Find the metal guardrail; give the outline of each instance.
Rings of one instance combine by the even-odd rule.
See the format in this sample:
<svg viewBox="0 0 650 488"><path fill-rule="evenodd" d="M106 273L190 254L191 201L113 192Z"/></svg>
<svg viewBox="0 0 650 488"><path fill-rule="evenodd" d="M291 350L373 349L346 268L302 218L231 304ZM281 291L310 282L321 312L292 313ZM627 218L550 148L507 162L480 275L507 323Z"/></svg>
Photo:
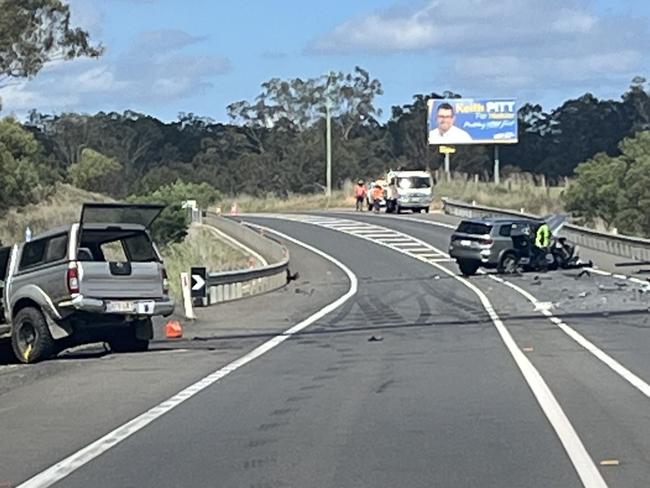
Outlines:
<svg viewBox="0 0 650 488"><path fill-rule="evenodd" d="M650 261L650 240L631 236L609 234L573 224L566 224L563 229L563 235L580 246L637 261ZM443 210L448 214L468 218L503 216L525 217L539 220L540 216L516 211L472 204L464 202L443 198Z"/></svg>
<svg viewBox="0 0 650 488"><path fill-rule="evenodd" d="M207 283L208 287L208 304L219 303L256 295L282 287L289 281L289 267L290 257L287 249L274 239L263 235L243 224L227 218L208 212L203 220L207 224L217 229L262 256L269 264L254 268L208 273Z"/></svg>

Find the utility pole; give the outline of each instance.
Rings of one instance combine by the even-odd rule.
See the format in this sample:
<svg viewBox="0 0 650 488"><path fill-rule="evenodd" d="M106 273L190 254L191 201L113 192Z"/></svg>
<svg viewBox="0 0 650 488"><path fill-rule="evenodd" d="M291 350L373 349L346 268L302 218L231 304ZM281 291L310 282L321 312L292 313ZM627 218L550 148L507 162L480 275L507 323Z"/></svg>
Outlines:
<svg viewBox="0 0 650 488"><path fill-rule="evenodd" d="M494 183L498 185L499 183L500 185L500 171L499 150L499 145L495 143L494 148Z"/></svg>
<svg viewBox="0 0 650 488"><path fill-rule="evenodd" d="M331 197L332 189L332 172L331 149L331 123L330 104L330 100L328 97L326 100L326 169L326 187L327 185L326 193L328 198Z"/></svg>

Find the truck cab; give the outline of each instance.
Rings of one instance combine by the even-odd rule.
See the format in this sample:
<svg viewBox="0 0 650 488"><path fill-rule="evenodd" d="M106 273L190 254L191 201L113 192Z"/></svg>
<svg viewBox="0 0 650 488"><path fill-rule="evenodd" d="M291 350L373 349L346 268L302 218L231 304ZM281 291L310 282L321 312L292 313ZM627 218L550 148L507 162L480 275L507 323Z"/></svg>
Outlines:
<svg viewBox="0 0 650 488"><path fill-rule="evenodd" d="M388 196L390 210L400 214L404 210L410 210L415 213L424 211L428 213L433 199L433 192L434 182L431 173L427 171L390 171L387 176L389 189Z"/></svg>

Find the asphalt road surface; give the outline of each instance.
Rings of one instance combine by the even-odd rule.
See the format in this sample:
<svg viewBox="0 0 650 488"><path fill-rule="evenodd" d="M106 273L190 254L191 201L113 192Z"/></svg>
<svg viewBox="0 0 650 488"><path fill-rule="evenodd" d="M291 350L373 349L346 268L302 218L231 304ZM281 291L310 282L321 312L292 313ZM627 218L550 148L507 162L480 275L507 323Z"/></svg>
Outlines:
<svg viewBox="0 0 650 488"><path fill-rule="evenodd" d="M0 367L0 480L16 485L40 473L22 486L103 487L639 487L650 486L650 295L640 283L602 274L581 275L578 271L503 277L486 275L464 280L446 254L453 221L441 217L326 213L294 216L245 217L316 248L310 251L289 240L292 267L301 273L301 280L278 292L210 309L191 331L194 340L155 343L159 350L146 354L73 356L31 367Z"/></svg>

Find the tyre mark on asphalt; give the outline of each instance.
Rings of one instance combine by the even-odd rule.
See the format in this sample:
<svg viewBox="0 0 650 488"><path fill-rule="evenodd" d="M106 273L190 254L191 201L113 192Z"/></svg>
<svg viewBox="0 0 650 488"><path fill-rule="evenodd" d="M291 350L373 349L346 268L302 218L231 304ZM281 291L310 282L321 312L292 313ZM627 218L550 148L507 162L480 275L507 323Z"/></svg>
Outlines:
<svg viewBox="0 0 650 488"><path fill-rule="evenodd" d="M280 421L276 422L273 422L261 424L258 428L258 430L262 431L266 431L280 428L289 425L289 421Z"/></svg>

